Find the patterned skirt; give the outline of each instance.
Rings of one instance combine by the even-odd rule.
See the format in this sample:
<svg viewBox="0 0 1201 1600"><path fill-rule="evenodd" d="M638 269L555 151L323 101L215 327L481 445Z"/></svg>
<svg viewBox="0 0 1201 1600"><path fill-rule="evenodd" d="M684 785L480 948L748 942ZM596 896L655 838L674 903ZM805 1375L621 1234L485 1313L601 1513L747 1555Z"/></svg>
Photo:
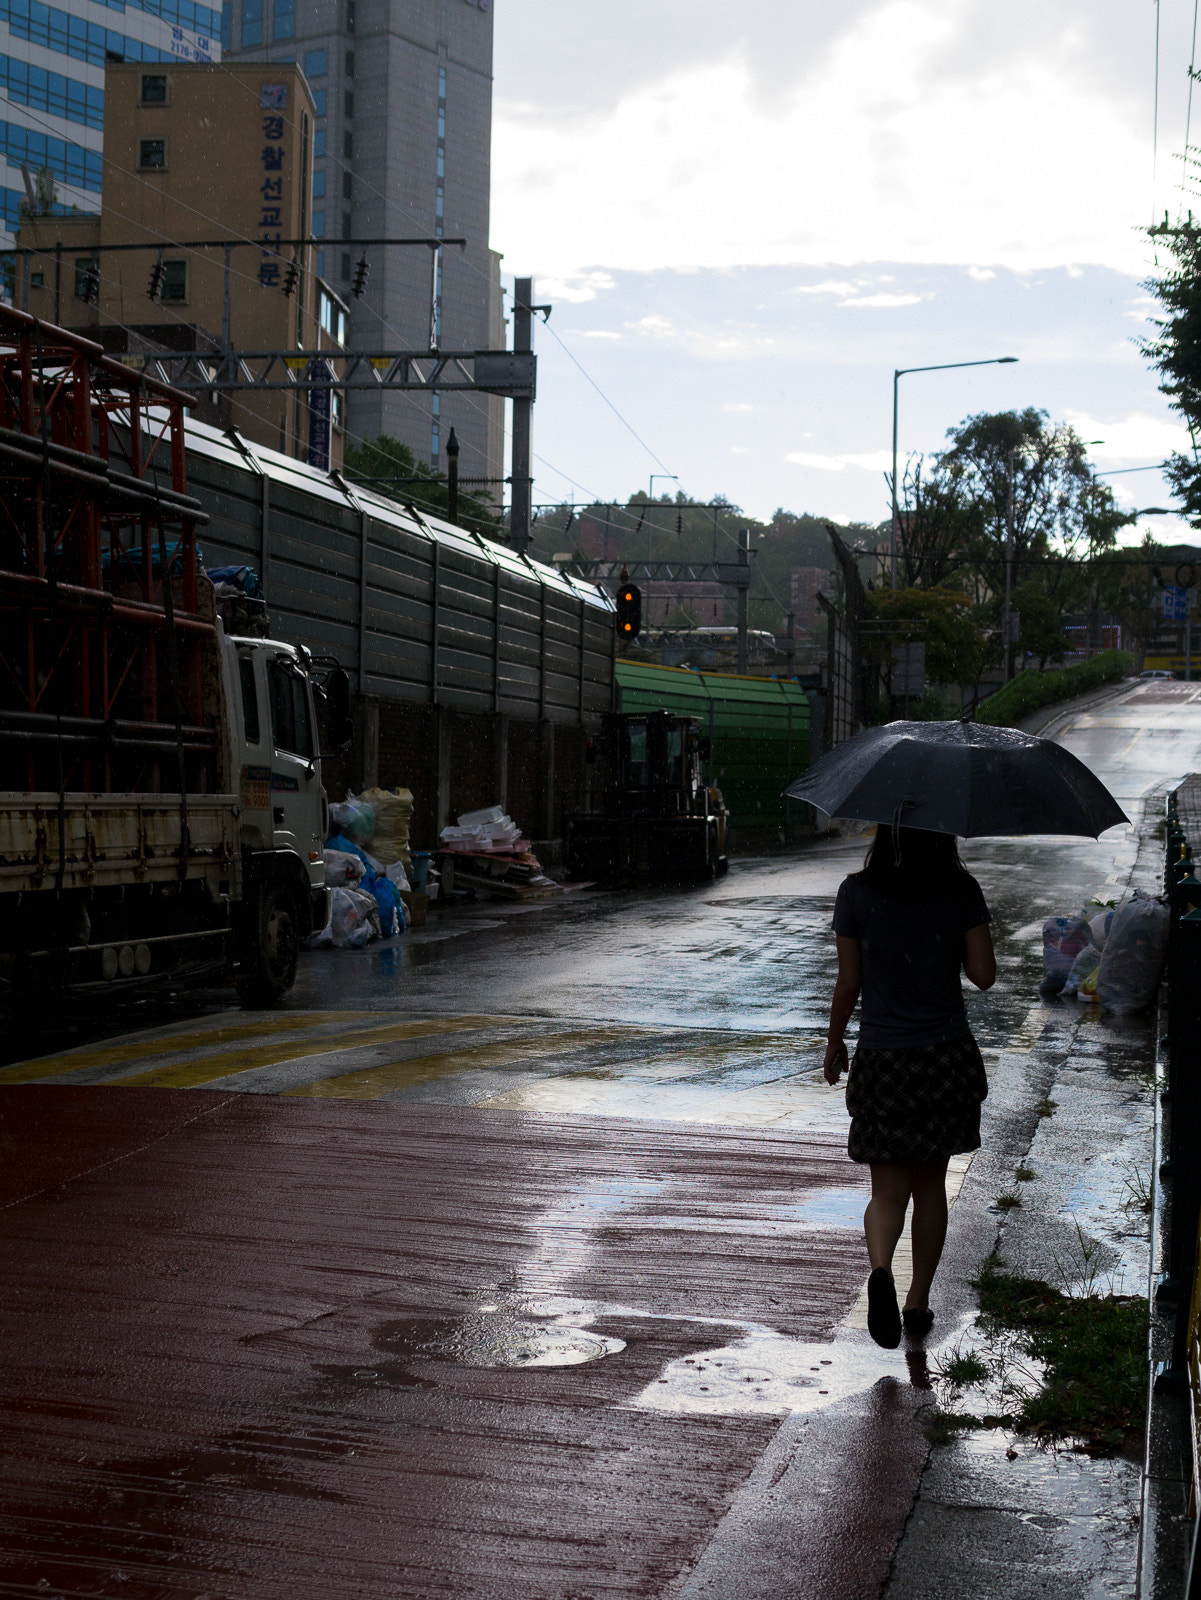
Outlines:
<svg viewBox="0 0 1201 1600"><path fill-rule="evenodd" d="M939 1045L904 1049L858 1048L851 1064L846 1091L847 1107L852 1119L848 1140L848 1154L854 1162L912 1165L942 1156L973 1150L980 1147L980 1105L989 1092L985 1070L975 1039L969 1034Z"/></svg>

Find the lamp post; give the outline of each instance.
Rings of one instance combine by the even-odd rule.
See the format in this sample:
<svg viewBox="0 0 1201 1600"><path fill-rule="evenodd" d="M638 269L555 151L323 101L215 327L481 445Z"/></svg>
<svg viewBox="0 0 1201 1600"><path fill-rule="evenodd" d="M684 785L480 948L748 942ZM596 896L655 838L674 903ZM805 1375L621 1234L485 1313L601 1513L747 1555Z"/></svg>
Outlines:
<svg viewBox="0 0 1201 1600"><path fill-rule="evenodd" d="M961 362L936 364L907 369L895 369L893 381L892 452L892 508L891 531L891 587L895 590L897 586L897 562L899 521L897 471L898 437L898 390L900 377L908 374L998 364L1014 364L1020 358L1009 356Z"/></svg>

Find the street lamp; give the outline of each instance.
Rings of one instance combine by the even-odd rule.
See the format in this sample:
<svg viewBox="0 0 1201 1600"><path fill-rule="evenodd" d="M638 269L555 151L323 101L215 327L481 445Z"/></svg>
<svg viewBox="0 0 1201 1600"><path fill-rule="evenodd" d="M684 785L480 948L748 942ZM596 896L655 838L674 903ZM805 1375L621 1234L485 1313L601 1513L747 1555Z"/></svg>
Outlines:
<svg viewBox="0 0 1201 1600"><path fill-rule="evenodd" d="M946 370L995 364L1012 364L1018 362L1018 357L1007 357L930 365L907 369L895 369L893 383L892 454L892 511L891 534L891 587L895 590L897 586L897 560L899 519L897 492L898 392L899 378L908 374L941 370Z"/></svg>

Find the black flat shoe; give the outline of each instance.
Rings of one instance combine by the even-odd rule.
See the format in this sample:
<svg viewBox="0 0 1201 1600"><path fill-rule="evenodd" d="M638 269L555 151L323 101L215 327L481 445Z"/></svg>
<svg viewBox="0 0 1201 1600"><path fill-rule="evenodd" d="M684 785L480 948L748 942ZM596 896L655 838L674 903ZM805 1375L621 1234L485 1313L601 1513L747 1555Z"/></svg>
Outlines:
<svg viewBox="0 0 1201 1600"><path fill-rule="evenodd" d="M934 1318L933 1312L926 1308L913 1308L903 1311L902 1316L904 1331L910 1337L924 1339L929 1333L933 1325Z"/></svg>
<svg viewBox="0 0 1201 1600"><path fill-rule="evenodd" d="M893 1279L887 1268L873 1269L868 1280L868 1331L875 1342L882 1347L892 1349L899 1347L902 1335L902 1323Z"/></svg>

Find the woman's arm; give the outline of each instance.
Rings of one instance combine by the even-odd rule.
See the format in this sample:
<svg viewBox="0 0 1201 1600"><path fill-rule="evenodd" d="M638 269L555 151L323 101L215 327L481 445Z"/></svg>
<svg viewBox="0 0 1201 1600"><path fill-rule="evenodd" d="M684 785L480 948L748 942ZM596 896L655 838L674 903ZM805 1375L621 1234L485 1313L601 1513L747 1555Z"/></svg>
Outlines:
<svg viewBox="0 0 1201 1600"><path fill-rule="evenodd" d="M828 1039L823 1068L826 1081L832 1085L837 1084L842 1072L847 1065L847 1052L843 1037L859 996L861 981L860 949L858 940L838 934L836 941L838 972L831 1005Z"/></svg>
<svg viewBox="0 0 1201 1600"><path fill-rule="evenodd" d="M992 986L996 978L996 962L989 925L982 923L965 933L965 950L963 962L963 969L970 981L980 990L986 990Z"/></svg>

